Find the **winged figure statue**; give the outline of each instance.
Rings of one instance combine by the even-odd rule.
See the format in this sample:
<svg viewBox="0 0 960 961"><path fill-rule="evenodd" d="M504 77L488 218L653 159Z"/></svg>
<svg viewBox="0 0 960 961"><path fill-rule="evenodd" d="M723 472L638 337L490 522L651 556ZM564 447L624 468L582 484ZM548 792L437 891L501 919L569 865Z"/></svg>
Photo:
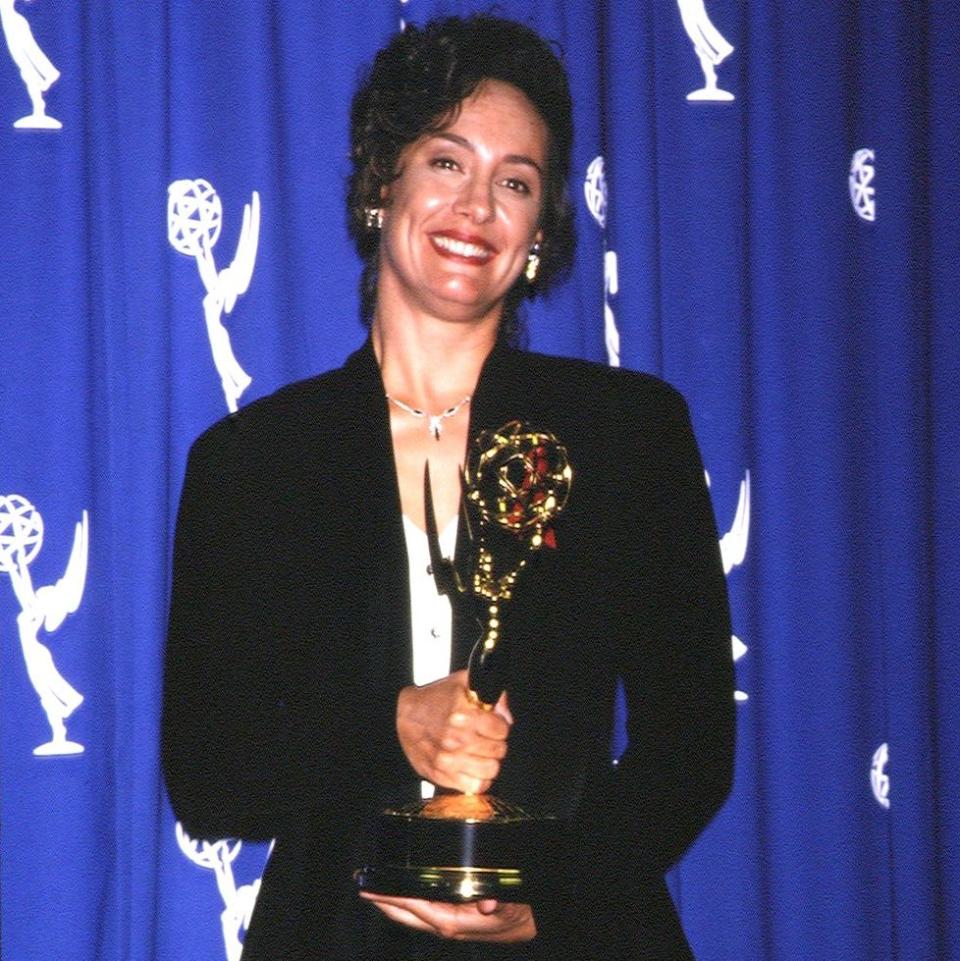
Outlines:
<svg viewBox="0 0 960 961"><path fill-rule="evenodd" d="M89 539L89 520L87 511L83 511L81 520L75 525L73 545L64 575L53 584L34 588L29 568L42 543L42 519L32 504L18 495L0 496L0 569L10 576L15 594L21 606L17 621L21 644L28 676L38 695L52 732L51 740L35 748L33 754L40 756L77 754L83 752L84 746L68 739L66 721L85 699L59 672L50 650L39 638L41 630L49 634L56 632L68 616L79 608L86 583Z"/></svg>

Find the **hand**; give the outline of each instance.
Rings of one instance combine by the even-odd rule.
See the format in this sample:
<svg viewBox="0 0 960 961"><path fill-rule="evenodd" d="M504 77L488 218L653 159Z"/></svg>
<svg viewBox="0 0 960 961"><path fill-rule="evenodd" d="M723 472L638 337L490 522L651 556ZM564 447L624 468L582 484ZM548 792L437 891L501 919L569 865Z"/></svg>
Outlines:
<svg viewBox="0 0 960 961"><path fill-rule="evenodd" d="M408 761L417 774L437 785L467 793L479 794L487 791L500 772L500 763L507 753L507 738L512 720L504 693L494 710L485 710L468 698L467 672L462 670L422 687L410 686L403 688L398 695L396 721L398 738Z"/></svg>
<svg viewBox="0 0 960 961"><path fill-rule="evenodd" d="M529 941L538 933L530 905L484 900L460 904L397 897L361 892L361 896L372 903L393 921L449 940L509 943Z"/></svg>

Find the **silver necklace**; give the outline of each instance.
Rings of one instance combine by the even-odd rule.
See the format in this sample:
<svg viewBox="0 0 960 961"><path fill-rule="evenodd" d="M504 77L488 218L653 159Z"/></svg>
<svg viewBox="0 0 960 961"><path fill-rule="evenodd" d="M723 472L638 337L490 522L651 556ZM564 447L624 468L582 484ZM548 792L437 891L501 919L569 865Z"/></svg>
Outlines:
<svg viewBox="0 0 960 961"><path fill-rule="evenodd" d="M411 406L389 394L385 394L388 401L409 414L420 419L426 419L428 423L428 429L438 442L442 431L442 423L445 419L455 416L465 404L471 400L471 395L466 396L456 404L444 410L438 414L430 414L425 411Z"/></svg>

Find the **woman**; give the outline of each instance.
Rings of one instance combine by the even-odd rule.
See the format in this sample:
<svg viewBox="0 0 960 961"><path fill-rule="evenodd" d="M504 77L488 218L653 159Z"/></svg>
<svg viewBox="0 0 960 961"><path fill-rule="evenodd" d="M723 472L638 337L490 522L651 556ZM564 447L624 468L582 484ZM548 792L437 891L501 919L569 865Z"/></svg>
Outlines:
<svg viewBox="0 0 960 961"><path fill-rule="evenodd" d="M569 261L571 230L565 195L571 136L569 95L563 70L546 44L525 27L486 16L409 28L382 50L354 103L351 212L365 269L364 302L371 338L341 369L282 390L208 430L191 451L178 522L166 682L163 755L173 807L190 835L277 838L243 956L250 958L689 958L662 876L718 808L729 788L732 759L732 683L726 597L715 528L684 403L667 385L646 376L512 350L509 343L518 301L548 284ZM424 563L423 466L429 460L438 526L461 555L466 533L457 529L459 476L468 439L517 418L556 435L568 450L575 477L569 503L555 524L555 546L530 562L502 619L510 653L508 696L489 713L470 702L463 669L474 631L439 601ZM567 853L550 897L529 906L479 901L462 906L357 894L350 876L364 858L364 824L386 804L419 797L424 783L475 792L495 782L498 796L570 818ZM630 747L615 767L608 758L617 679L628 694Z"/></svg>

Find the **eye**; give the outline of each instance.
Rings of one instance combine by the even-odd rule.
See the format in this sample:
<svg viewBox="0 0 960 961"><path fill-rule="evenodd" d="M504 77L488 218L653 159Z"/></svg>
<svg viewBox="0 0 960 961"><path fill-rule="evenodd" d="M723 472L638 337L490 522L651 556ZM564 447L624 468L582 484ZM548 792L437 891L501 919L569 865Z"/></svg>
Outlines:
<svg viewBox="0 0 960 961"><path fill-rule="evenodd" d="M525 181L518 178L510 177L502 181L503 186L521 195L530 195L532 192L530 185Z"/></svg>
<svg viewBox="0 0 960 961"><path fill-rule="evenodd" d="M452 158L448 156L441 156L433 158L430 162L430 166L438 169L451 170L455 170L459 169L459 164Z"/></svg>

